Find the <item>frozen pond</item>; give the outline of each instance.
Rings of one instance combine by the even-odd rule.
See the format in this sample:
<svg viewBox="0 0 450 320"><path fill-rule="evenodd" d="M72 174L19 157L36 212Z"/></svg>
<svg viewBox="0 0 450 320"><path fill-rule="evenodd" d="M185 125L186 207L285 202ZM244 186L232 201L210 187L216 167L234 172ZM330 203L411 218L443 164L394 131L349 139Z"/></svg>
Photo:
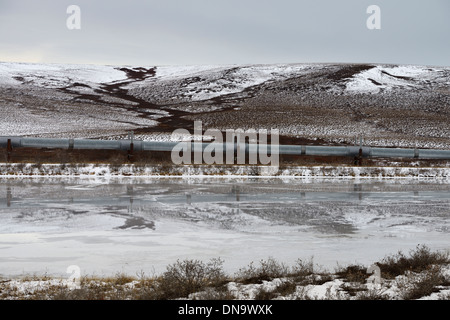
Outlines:
<svg viewBox="0 0 450 320"><path fill-rule="evenodd" d="M298 258L312 261L328 270L354 263L368 265L400 250L406 253L421 243L435 250L450 249L450 184L432 180L331 180L216 178L104 178L0 178L0 275L6 276L32 274L66 275L67 266L78 265L83 275L112 275L123 272L133 275L143 272L147 275L163 272L168 264L180 259L198 259L206 262L213 258L222 258L226 271L233 272L251 263L271 257L288 264L294 263Z"/></svg>

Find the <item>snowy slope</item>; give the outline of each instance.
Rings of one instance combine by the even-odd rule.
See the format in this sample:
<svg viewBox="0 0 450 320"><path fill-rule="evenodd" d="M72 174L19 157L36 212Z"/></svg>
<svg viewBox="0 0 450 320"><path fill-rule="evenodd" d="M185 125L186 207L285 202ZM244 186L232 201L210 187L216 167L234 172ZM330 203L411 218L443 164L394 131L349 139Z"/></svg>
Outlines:
<svg viewBox="0 0 450 320"><path fill-rule="evenodd" d="M110 83L127 80L127 73L114 66L87 65L36 64L24 63L0 63L0 123L0 135L42 136L63 137L87 137L110 136L143 126L150 126L157 123L151 119L142 119L137 112L123 108L123 105L130 105L129 101L121 101L106 95L102 96L98 91L104 83Z"/></svg>
<svg viewBox="0 0 450 320"><path fill-rule="evenodd" d="M281 80L302 74L307 70L319 67L319 65L315 66L297 64L295 65L261 65L239 66L207 66L199 67L193 66L189 67L177 66L156 67L156 77L148 79L144 82L134 83L129 86L132 92L143 98L151 99L154 98L158 99L157 94L164 96L164 87L177 85L177 96L182 99L187 99L190 101L196 101L207 100L221 96L238 93L243 91L248 88L262 84L271 81ZM153 88L157 88L157 93L149 92L149 88Z"/></svg>
<svg viewBox="0 0 450 320"><path fill-rule="evenodd" d="M90 65L73 65L51 64L10 63L0 63L0 85L5 84L16 84L25 83L39 87L50 88L58 88L72 85L75 83L80 83L88 85L92 85L111 82L126 79L126 73L112 66Z"/></svg>
<svg viewBox="0 0 450 320"><path fill-rule="evenodd" d="M434 83L439 83L444 86L450 86L450 78L445 74L445 70L434 68L415 66L377 66L360 73L347 80L346 85L346 91L351 92L362 92L377 93L382 90L403 89L415 89L426 88Z"/></svg>

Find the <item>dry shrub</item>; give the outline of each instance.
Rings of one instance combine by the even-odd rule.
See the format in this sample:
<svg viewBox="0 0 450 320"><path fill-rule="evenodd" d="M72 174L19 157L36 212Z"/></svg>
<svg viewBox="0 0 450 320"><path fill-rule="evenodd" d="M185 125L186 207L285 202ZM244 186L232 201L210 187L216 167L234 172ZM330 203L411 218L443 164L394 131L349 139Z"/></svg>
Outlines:
<svg viewBox="0 0 450 320"><path fill-rule="evenodd" d="M299 280L301 280L308 276L314 274L315 270L312 256L309 260L307 260L297 259L295 264L292 268L291 273L290 271L290 276L294 277L294 279Z"/></svg>
<svg viewBox="0 0 450 320"><path fill-rule="evenodd" d="M225 283L226 277L222 268L223 260L219 259L212 259L208 264L198 260L192 260L188 259L183 261L177 260L177 262L167 267L167 269L158 280L157 298L163 300L184 297L188 297L189 294L201 291L208 287L214 287L226 284Z"/></svg>
<svg viewBox="0 0 450 320"><path fill-rule="evenodd" d="M383 278L393 278L399 275L401 275L408 271L415 272L419 272L427 270L432 266L446 264L450 263L449 254L440 252L431 252L430 248L424 245L418 245L415 250L411 250L410 255L407 256L400 251L395 255L386 257L382 261L377 263L381 270Z"/></svg>
<svg viewBox="0 0 450 320"><path fill-rule="evenodd" d="M269 281L278 278L287 276L289 273L289 268L284 264L279 262L272 258L267 259L269 260L260 260L260 264L257 268L252 261L248 267L239 269L236 275L240 282L245 284L254 283L262 283L262 281Z"/></svg>
<svg viewBox="0 0 450 320"><path fill-rule="evenodd" d="M447 282L444 275L443 275L441 266L433 266L428 270L419 274L412 274L408 276L409 285L406 289L403 294L403 299L408 300L417 299L432 294L433 292L437 292L441 291L437 287L447 284Z"/></svg>
<svg viewBox="0 0 450 320"><path fill-rule="evenodd" d="M367 267L366 267L359 265L351 265L341 270L336 272L336 275L345 279L346 281L351 282L357 282L362 283L366 282L366 279L370 276L367 272Z"/></svg>

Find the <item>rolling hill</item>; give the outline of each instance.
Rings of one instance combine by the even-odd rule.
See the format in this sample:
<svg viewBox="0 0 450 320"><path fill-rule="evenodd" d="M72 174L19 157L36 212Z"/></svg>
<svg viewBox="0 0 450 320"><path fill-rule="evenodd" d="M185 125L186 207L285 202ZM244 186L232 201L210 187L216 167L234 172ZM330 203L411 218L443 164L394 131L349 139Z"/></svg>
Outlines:
<svg viewBox="0 0 450 320"><path fill-rule="evenodd" d="M450 68L422 66L363 64L303 64L195 66L115 66L0 63L0 135L13 135L43 137L117 139L133 129L137 138L148 140L168 140L175 128L192 129L194 120L202 120L203 128L232 129L279 129L284 141L292 143L325 144L353 144L356 137L363 136L365 144L372 146L387 146L450 149Z"/></svg>

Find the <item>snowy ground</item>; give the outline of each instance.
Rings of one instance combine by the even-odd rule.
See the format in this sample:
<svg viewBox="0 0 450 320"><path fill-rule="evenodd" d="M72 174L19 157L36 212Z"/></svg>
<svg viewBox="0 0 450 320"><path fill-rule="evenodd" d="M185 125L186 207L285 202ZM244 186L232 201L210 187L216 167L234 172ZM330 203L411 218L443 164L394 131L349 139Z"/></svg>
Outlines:
<svg viewBox="0 0 450 320"><path fill-rule="evenodd" d="M346 82L346 91L357 93L362 93L366 92L371 93L378 93L384 90L393 90L397 89L408 90L418 89L426 87L432 87L433 83L439 82L444 86L450 84L448 76L445 71L440 69L416 66L377 66L355 75Z"/></svg>
<svg viewBox="0 0 450 320"><path fill-rule="evenodd" d="M14 85L18 86L25 84L43 88L54 88L69 87L76 83L83 84L97 88L102 83L107 83L127 79L125 72L119 70L115 67L111 66L93 65L72 65L50 64L11 63L0 63L0 83L3 85Z"/></svg>
<svg viewBox="0 0 450 320"><path fill-rule="evenodd" d="M284 285L289 286L296 282L290 277L282 277L271 280L264 280L257 284L245 284L231 280L225 285L229 295L227 301L231 297L236 300L357 300L410 300L409 294L421 281L425 281L430 276L427 272L406 274L398 276L393 279L380 279L380 283L374 283L369 280L359 283L351 282L332 273L328 274L319 271L315 274L306 277L307 281L323 283L319 284L298 284L288 292L276 293ZM114 289L130 293L128 298L125 294L121 299L138 299L138 294L132 294L133 290L139 293L142 283L146 279L132 280L132 279L121 285L110 286L114 282L114 278L84 278L82 286L72 279L52 277L40 277L36 276L22 279L11 279L0 282L1 293L4 300L45 299L58 291L70 294L74 288L83 290L87 287L97 287L96 292L102 292L101 296L115 300L120 299L115 296ZM424 300L448 300L450 295L450 287L440 286L435 291L415 299ZM211 300L214 295L207 289L182 298L183 304L188 300ZM440 273L447 281L450 277L450 267L445 265L440 268ZM265 292L269 293L274 292L273 296L268 294L263 297L257 295Z"/></svg>
<svg viewBox="0 0 450 320"><path fill-rule="evenodd" d="M348 179L361 178L398 179L409 178L419 181L431 178L445 183L450 181L450 169L448 165L424 167L413 163L409 167L401 165L396 166L394 161L391 166L370 167L344 166L252 166L246 165L222 166L218 165L174 166L150 165L120 165L94 164L66 164L0 163L0 176L11 177L31 177L56 176L77 177L81 176L106 178L134 176L141 177L205 177L223 176L232 178L241 177L273 177L289 179L294 178L299 178L307 180L313 178Z"/></svg>

